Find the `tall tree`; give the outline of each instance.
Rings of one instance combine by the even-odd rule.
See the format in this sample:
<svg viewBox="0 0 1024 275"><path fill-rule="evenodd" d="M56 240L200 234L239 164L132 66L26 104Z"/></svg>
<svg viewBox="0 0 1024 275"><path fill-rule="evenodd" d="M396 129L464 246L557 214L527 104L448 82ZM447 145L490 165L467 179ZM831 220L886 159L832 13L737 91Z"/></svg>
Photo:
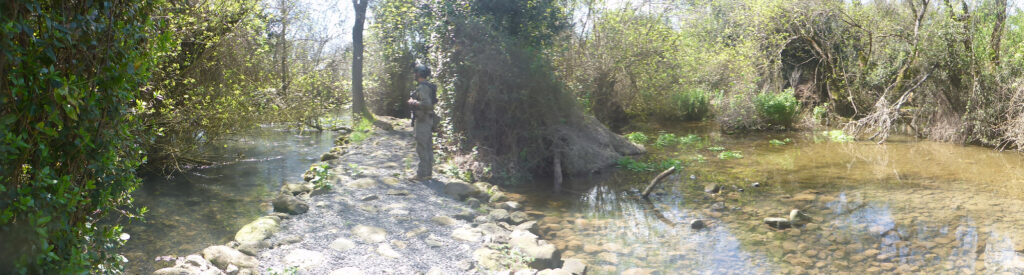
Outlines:
<svg viewBox="0 0 1024 275"><path fill-rule="evenodd" d="M362 80L363 76L363 49L364 51L363 34L366 8L369 0L352 0L355 11L355 21L352 34L353 38L352 76L352 89L351 93L353 118L357 116L365 117L369 117L369 112L366 106L364 97Z"/></svg>

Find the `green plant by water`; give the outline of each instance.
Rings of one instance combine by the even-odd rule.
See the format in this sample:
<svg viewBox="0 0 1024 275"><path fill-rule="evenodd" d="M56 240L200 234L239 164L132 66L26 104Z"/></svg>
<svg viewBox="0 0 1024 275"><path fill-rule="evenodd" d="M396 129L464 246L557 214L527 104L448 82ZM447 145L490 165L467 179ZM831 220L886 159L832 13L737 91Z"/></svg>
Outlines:
<svg viewBox="0 0 1024 275"><path fill-rule="evenodd" d="M760 93L755 97L754 101L757 112L768 124L777 126L788 127L792 125L797 116L800 103L794 96L792 88L789 88L783 91L775 93L769 92Z"/></svg>
<svg viewBox="0 0 1024 275"><path fill-rule="evenodd" d="M310 171L313 171L314 178L309 182L314 184L314 189L325 189L329 190L333 187L328 179L330 175L329 166L327 163L315 163L310 169Z"/></svg>

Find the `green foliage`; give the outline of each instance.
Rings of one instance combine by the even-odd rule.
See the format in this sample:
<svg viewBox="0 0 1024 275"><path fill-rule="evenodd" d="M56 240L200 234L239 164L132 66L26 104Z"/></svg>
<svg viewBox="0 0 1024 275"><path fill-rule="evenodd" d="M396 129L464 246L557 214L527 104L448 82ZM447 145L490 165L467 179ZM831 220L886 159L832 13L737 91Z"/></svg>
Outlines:
<svg viewBox="0 0 1024 275"><path fill-rule="evenodd" d="M310 171L313 171L314 178L309 182L314 184L314 189L324 189L328 190L334 187L333 186L328 179L330 176L329 165L326 163L315 163L310 169Z"/></svg>
<svg viewBox="0 0 1024 275"><path fill-rule="evenodd" d="M629 157L622 157L617 161L618 167L634 172L645 172L660 171L675 167L678 169L682 168L683 161L676 159L671 159L654 162L648 162L638 161Z"/></svg>
<svg viewBox="0 0 1024 275"><path fill-rule="evenodd" d="M842 130L831 130L827 131L822 131L821 134L826 137L831 141L835 142L839 142L841 143L854 141L854 137L847 134Z"/></svg>
<svg viewBox="0 0 1024 275"><path fill-rule="evenodd" d="M673 146L679 142L679 138L674 134L668 133L663 133L658 135L658 137L654 143L654 147L660 148L669 146Z"/></svg>
<svg viewBox="0 0 1024 275"><path fill-rule="evenodd" d="M633 132L626 135L625 136L628 140L634 143L641 144L646 144L646 143L649 139L644 133L640 132Z"/></svg>
<svg viewBox="0 0 1024 275"><path fill-rule="evenodd" d="M165 36L155 35L154 9L160 2L91 1L81 2L16 0L5 2L0 10L0 114L0 257L0 274L98 274L119 272L125 260L116 250L129 238L114 221L124 222L138 219L146 210L133 208L131 193L140 185L134 171L145 159L139 146L148 133L137 117L139 92L146 85L154 66L154 52L167 46Z"/></svg>
<svg viewBox="0 0 1024 275"><path fill-rule="evenodd" d="M700 154L696 154L690 157L690 161L701 163L707 162L707 158Z"/></svg>
<svg viewBox="0 0 1024 275"><path fill-rule="evenodd" d="M754 101L757 112L767 124L785 127L791 127L798 114L799 103L793 94L792 88L777 93L766 92L757 95Z"/></svg>
<svg viewBox="0 0 1024 275"><path fill-rule="evenodd" d="M684 137L680 137L678 142L681 145L687 146L696 144L702 141L702 139L700 136L693 134L688 134L688 135Z"/></svg>
<svg viewBox="0 0 1024 275"><path fill-rule="evenodd" d="M368 138L372 135L373 125L372 121L368 118L361 118L353 127L352 131L349 135L349 140L354 143L358 143Z"/></svg>
<svg viewBox="0 0 1024 275"><path fill-rule="evenodd" d="M723 151L718 154L718 158L721 159L725 160L734 159L739 159L744 157L740 151Z"/></svg>
<svg viewBox="0 0 1024 275"><path fill-rule="evenodd" d="M781 146L791 142L791 139L787 138L786 138L783 140L773 139L769 141L769 144L776 146Z"/></svg>
<svg viewBox="0 0 1024 275"><path fill-rule="evenodd" d="M673 118L678 120L689 121L697 121L702 120L710 115L711 101L711 95L710 93L700 89L691 89L686 91L672 94L670 100L671 104L670 106L674 113Z"/></svg>
<svg viewBox="0 0 1024 275"><path fill-rule="evenodd" d="M718 146L714 146L712 147L708 147L707 150L712 151L724 151L725 149L724 147Z"/></svg>

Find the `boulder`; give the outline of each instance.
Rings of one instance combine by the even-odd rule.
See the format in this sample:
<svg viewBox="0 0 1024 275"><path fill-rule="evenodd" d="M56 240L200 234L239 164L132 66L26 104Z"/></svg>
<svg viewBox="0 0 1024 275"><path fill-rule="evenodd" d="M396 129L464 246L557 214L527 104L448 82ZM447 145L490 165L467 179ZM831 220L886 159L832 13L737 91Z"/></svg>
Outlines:
<svg viewBox="0 0 1024 275"><path fill-rule="evenodd" d="M275 217L268 216L259 218L243 226L236 234L234 240L242 245L259 243L259 242L268 238L278 230L279 226L279 220Z"/></svg>
<svg viewBox="0 0 1024 275"><path fill-rule="evenodd" d="M454 198L459 200L463 200L467 197L474 196L480 192L476 187L467 183L459 181L453 181L445 184L444 189L444 193Z"/></svg>
<svg viewBox="0 0 1024 275"><path fill-rule="evenodd" d="M432 218L431 217L431 221L439 225L446 226L450 226L455 224L455 219L445 216L436 216Z"/></svg>
<svg viewBox="0 0 1024 275"><path fill-rule="evenodd" d="M489 212L488 217L491 221L499 222L500 221L508 222L510 217L510 215L507 210L501 209L494 209Z"/></svg>
<svg viewBox="0 0 1024 275"><path fill-rule="evenodd" d="M695 219L691 221L690 225L691 229L698 230L705 228L707 226L704 220L699 219Z"/></svg>
<svg viewBox="0 0 1024 275"><path fill-rule="evenodd" d="M228 265L234 265L241 268L253 268L258 266L258 260L254 257L246 255L239 251L226 246L212 246L205 248L202 252L203 258L211 262L215 266L221 269L226 269Z"/></svg>
<svg viewBox="0 0 1024 275"><path fill-rule="evenodd" d="M287 213L293 215L302 214L308 211L309 205L305 202L294 196L289 194L281 193L274 199L272 204L275 212Z"/></svg>
<svg viewBox="0 0 1024 275"><path fill-rule="evenodd" d="M520 230L515 230L510 235L509 245L518 249L528 256L536 259L530 266L539 269L551 267L557 262L555 253L556 249L554 245L550 244L543 240L538 240L538 236L526 231Z"/></svg>
<svg viewBox="0 0 1024 275"><path fill-rule="evenodd" d="M512 211L519 210L521 207L520 203L515 201L508 201L502 203L498 205L498 208L504 209L510 211Z"/></svg>
<svg viewBox="0 0 1024 275"><path fill-rule="evenodd" d="M451 236L455 239L468 242L478 242L482 235L479 229L474 229L462 227L463 228L457 228L452 232Z"/></svg>
<svg viewBox="0 0 1024 275"><path fill-rule="evenodd" d="M537 222L535 221L528 221L526 222L525 222L515 226L515 230L518 230L530 232L535 234L538 233L537 230Z"/></svg>
<svg viewBox="0 0 1024 275"><path fill-rule="evenodd" d="M356 244L352 241L348 239L344 238L338 238L331 243L329 244L329 248L339 251L343 252L356 247Z"/></svg>
<svg viewBox="0 0 1024 275"><path fill-rule="evenodd" d="M517 225L525 222L529 219L528 215L524 212L521 211L517 211L512 213L509 215L509 220L511 224Z"/></svg>
<svg viewBox="0 0 1024 275"><path fill-rule="evenodd" d="M480 269L494 271L504 269L500 261L500 252L487 248L479 248L472 253L473 260L475 260Z"/></svg>

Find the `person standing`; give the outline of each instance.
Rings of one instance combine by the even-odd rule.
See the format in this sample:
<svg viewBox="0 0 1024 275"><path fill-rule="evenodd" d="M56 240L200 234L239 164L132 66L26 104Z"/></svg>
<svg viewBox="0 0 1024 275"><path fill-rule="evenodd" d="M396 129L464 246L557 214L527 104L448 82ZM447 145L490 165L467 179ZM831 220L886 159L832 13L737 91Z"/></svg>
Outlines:
<svg viewBox="0 0 1024 275"><path fill-rule="evenodd" d="M415 78L418 84L414 91L410 95L408 103L413 112L413 124L416 146L416 151L419 158L416 180L427 180L432 178L433 155L432 148L432 128L434 124L434 106L437 102L436 91L436 85L428 82L427 79L430 75L430 69L423 65L415 65L414 70Z"/></svg>

